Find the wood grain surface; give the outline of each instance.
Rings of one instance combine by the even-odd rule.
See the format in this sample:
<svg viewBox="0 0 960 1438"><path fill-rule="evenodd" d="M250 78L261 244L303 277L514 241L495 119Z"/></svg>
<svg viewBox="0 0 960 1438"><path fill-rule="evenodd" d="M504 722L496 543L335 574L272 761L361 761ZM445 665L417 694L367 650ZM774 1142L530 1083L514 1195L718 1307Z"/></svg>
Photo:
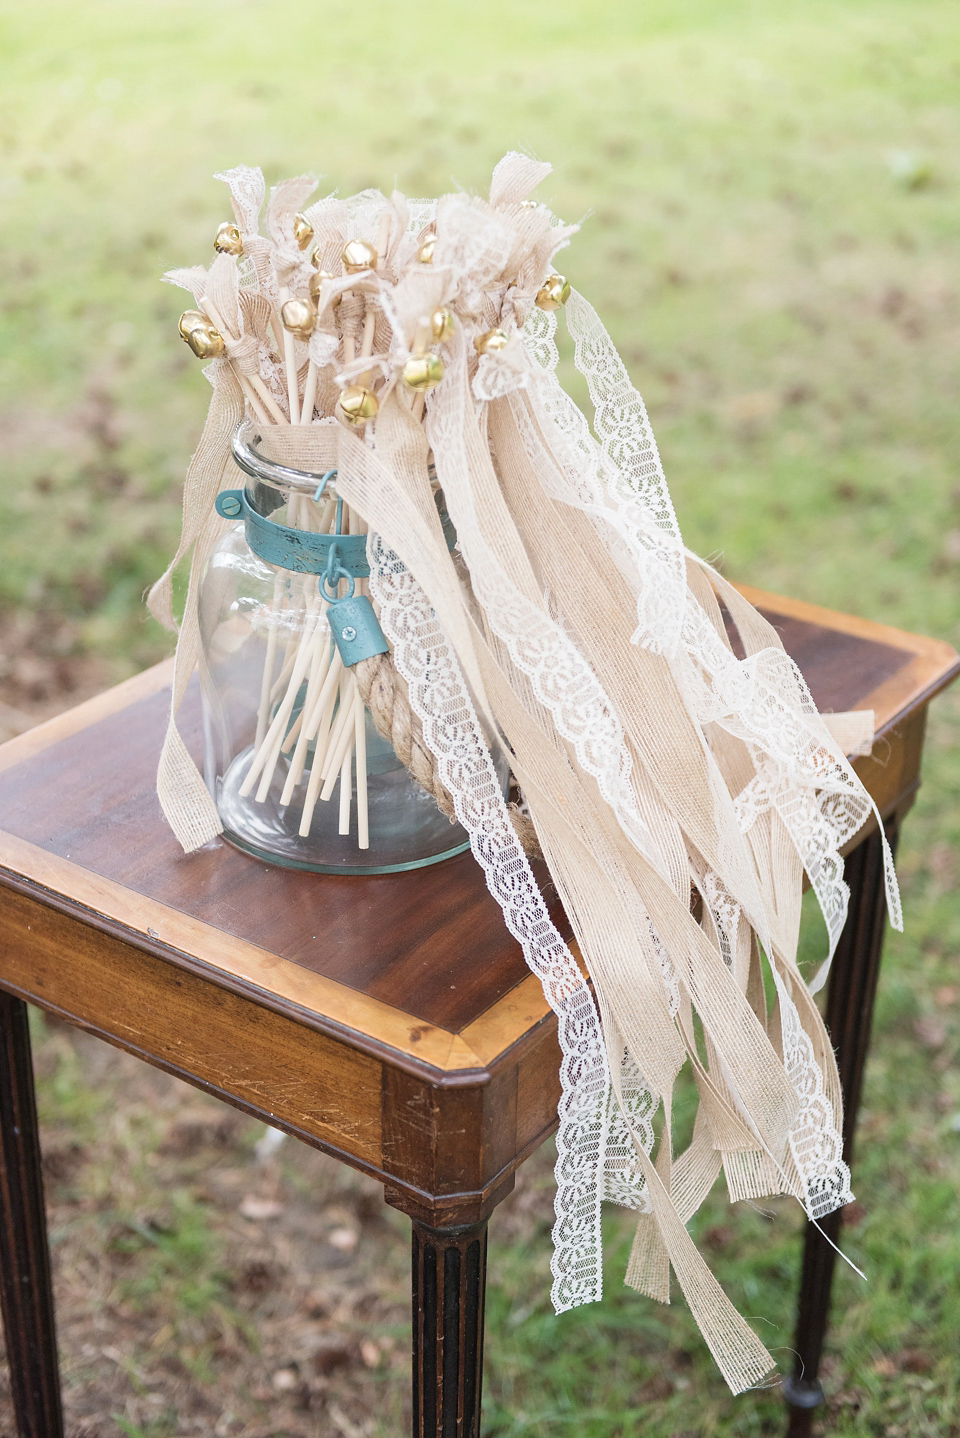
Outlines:
<svg viewBox="0 0 960 1438"><path fill-rule="evenodd" d="M515 1169L555 1126L559 1090L556 1024L470 854L409 874L363 877L314 875L270 866L219 842L189 857L182 854L162 819L155 793L155 769L169 701L168 663L0 747L0 988L64 1018L382 1179L389 1201L427 1225L481 1222L510 1187ZM927 701L959 668L950 647L753 592L750 596L777 625L823 709L873 708L880 736L873 755L856 763L884 812L902 811L917 786ZM187 742L199 754L199 703L194 691L182 711ZM562 925L557 898L547 884L547 898Z"/></svg>
<svg viewBox="0 0 960 1438"><path fill-rule="evenodd" d="M134 896L146 899L406 1013L428 1025L457 1033L519 983L527 973L519 947L509 936L477 865L469 853L422 870L400 874L361 876L317 875L271 866L220 842L185 856L164 821L155 792L156 759L166 723L167 693L162 691L140 698L0 773L0 819L4 832L67 864L77 865ZM194 690L185 702L183 730L192 749L199 747L199 698ZM61 866L53 883L98 908L98 899L76 893L68 871ZM562 911L544 872L542 878L558 923L563 923ZM113 914L140 927L137 915Z"/></svg>
<svg viewBox="0 0 960 1438"><path fill-rule="evenodd" d="M155 768L169 701L169 662L0 747L0 863L11 874L74 904L79 917L111 919L130 941L227 973L233 979L445 1070L484 1066L548 1015L543 999L469 853L416 873L363 877L315 875L266 865L221 841L194 855L183 855L163 820L155 794ZM884 811L898 804L917 781L926 701L958 671L957 655L945 644L752 590L744 591L775 625L802 669L818 704L827 711L869 706L876 711L879 739L873 756L856 764ZM182 727L190 749L200 752L199 697L194 689L183 706ZM546 885L555 920L565 923L554 892Z"/></svg>

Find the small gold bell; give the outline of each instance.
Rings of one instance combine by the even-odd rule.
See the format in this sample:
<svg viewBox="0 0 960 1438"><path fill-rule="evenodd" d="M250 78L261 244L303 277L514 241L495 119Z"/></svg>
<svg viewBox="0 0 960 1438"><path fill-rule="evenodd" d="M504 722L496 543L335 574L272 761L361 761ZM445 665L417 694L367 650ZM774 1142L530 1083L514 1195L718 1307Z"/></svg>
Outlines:
<svg viewBox="0 0 960 1438"><path fill-rule="evenodd" d="M223 338L206 316L199 311L185 311L179 322L179 333L196 357L203 359L219 358L225 354L225 346Z"/></svg>
<svg viewBox="0 0 960 1438"><path fill-rule="evenodd" d="M206 315L198 309L186 310L181 316L178 325L179 332L182 338L186 339L188 334L199 327L206 327L210 323Z"/></svg>
<svg viewBox="0 0 960 1438"><path fill-rule="evenodd" d="M297 213L294 218L293 225L293 234L298 246L301 251L306 250L314 239L314 230L312 226L302 213Z"/></svg>
<svg viewBox="0 0 960 1438"><path fill-rule="evenodd" d="M509 337L501 328L495 328L476 337L474 341L475 348L480 355L504 349L509 342Z"/></svg>
<svg viewBox="0 0 960 1438"><path fill-rule="evenodd" d="M285 329L306 341L313 332L317 316L316 307L312 301L296 298L291 298L284 302L280 311L281 321Z"/></svg>
<svg viewBox="0 0 960 1438"><path fill-rule="evenodd" d="M325 281L335 278L330 272L322 269L318 269L311 275L308 287L310 296L313 301L317 303L322 286ZM337 302L339 302L339 296Z"/></svg>
<svg viewBox="0 0 960 1438"><path fill-rule="evenodd" d="M442 343L450 339L454 331L454 317L451 311L445 308L439 308L431 315L431 327L432 337L435 342Z"/></svg>
<svg viewBox="0 0 960 1438"><path fill-rule="evenodd" d="M536 306L545 311L553 311L566 304L571 291L571 286L563 276L555 273L549 276L538 292L535 300Z"/></svg>
<svg viewBox="0 0 960 1438"><path fill-rule="evenodd" d="M345 268L349 274L355 274L376 268L378 259L377 251L375 247L367 241L359 238L348 241L344 246L342 253L342 260Z"/></svg>
<svg viewBox="0 0 960 1438"><path fill-rule="evenodd" d="M238 227L230 222L224 222L218 228L214 242L214 248L217 253L239 256L243 253L242 239Z"/></svg>
<svg viewBox="0 0 960 1438"><path fill-rule="evenodd" d="M436 244L436 235L430 234L424 239L417 252L417 259L419 263L428 264L433 262L434 255Z"/></svg>
<svg viewBox="0 0 960 1438"><path fill-rule="evenodd" d="M337 409L346 421L353 427L359 427L375 417L379 408L378 400L372 391L359 384L355 384L343 389L337 402Z"/></svg>
<svg viewBox="0 0 960 1438"><path fill-rule="evenodd" d="M411 356L403 365L402 378L407 387L417 392L425 392L439 384L444 376L444 364L438 355L429 352Z"/></svg>

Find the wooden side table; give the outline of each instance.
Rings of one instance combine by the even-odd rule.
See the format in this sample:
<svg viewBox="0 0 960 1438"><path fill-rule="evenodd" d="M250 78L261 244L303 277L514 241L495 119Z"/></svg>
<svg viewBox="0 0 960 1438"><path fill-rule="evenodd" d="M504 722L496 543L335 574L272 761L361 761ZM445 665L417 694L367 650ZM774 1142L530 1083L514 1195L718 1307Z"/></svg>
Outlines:
<svg viewBox="0 0 960 1438"><path fill-rule="evenodd" d="M469 854L415 873L372 877L316 876L268 866L223 844L184 857L162 820L154 789L155 765L166 718L171 667L167 662L8 743L0 751L0 1292L21 1438L59 1438L62 1428L55 1331L26 1010L28 1000L382 1180L387 1201L411 1216L413 1227L413 1431L417 1438L476 1438L479 1432L487 1219L513 1185L515 1169L554 1130L559 1092L556 1023ZM779 627L822 709L874 708L879 720L874 756L856 763L893 836L917 789L927 704L960 668L950 646L753 591L744 591ZM879 840L867 834L847 862L853 893L850 916L833 970L828 1005L846 1095L849 1156L881 947L883 904ZM812 1229L806 1242L797 1347L802 1368L785 1386L798 1435L822 1395L815 1379L827 1316L833 1254ZM199 750L199 706L195 695L183 714L188 743Z"/></svg>

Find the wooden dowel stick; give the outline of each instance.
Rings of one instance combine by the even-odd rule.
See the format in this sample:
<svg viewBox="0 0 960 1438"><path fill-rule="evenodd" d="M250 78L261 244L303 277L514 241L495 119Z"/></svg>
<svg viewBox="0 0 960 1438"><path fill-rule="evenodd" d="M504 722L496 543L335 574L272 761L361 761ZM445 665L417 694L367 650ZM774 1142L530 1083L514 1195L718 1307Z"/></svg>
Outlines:
<svg viewBox="0 0 960 1438"><path fill-rule="evenodd" d="M326 761L323 765L323 786L320 790L320 799L325 805L331 796L348 744L354 742L354 676L346 669L345 682L341 688L341 708L331 736L331 740L326 747Z"/></svg>
<svg viewBox="0 0 960 1438"><path fill-rule="evenodd" d="M260 397L275 423L284 425L288 423L287 419L262 380L259 375L252 374L248 377L250 382Z"/></svg>
<svg viewBox="0 0 960 1438"><path fill-rule="evenodd" d="M332 688L319 724L315 752L309 781L306 793L299 832L302 837L308 837L322 779L322 763L328 746L329 732L336 696L335 688Z"/></svg>
<svg viewBox="0 0 960 1438"><path fill-rule="evenodd" d="M284 364L291 425L297 425L300 421L300 412L294 337L290 330L283 328L283 344ZM281 305L291 297L289 289L284 286L279 292Z"/></svg>
<svg viewBox="0 0 960 1438"><path fill-rule="evenodd" d="M353 693L350 672L344 673L340 691L340 708L328 742L327 753L322 768L323 786L320 797L326 802L330 797L342 759L347 735L352 732L352 705Z"/></svg>
<svg viewBox="0 0 960 1438"><path fill-rule="evenodd" d="M271 612L259 703L255 747L259 747L266 732L269 713L272 676L277 644L277 611L279 610L284 588L284 580L279 574L275 579Z"/></svg>
<svg viewBox="0 0 960 1438"><path fill-rule="evenodd" d="M376 315L370 296L365 296L365 304L364 321L359 358L368 358L372 355L373 350L376 322ZM372 382L371 372L367 371L357 376L355 383L368 387Z"/></svg>
<svg viewBox="0 0 960 1438"><path fill-rule="evenodd" d="M259 375L255 374L245 375L231 362L243 388L252 387L275 422L281 424L286 424L287 420L266 387ZM199 306L208 317L222 336L233 344L238 343L238 338L231 333L213 304L205 295L199 302ZM269 420L264 414L261 421L269 424Z"/></svg>
<svg viewBox="0 0 960 1438"><path fill-rule="evenodd" d="M232 343L238 343L238 338L226 325L222 317L210 299L205 295L198 302L199 308L205 313L222 337Z"/></svg>
<svg viewBox="0 0 960 1438"><path fill-rule="evenodd" d="M344 366L351 365L356 357L355 348L355 338L352 331L344 327L342 342ZM347 291L341 298L347 300L352 299L352 291Z"/></svg>
<svg viewBox="0 0 960 1438"><path fill-rule="evenodd" d="M302 730L303 708L297 716L297 717L287 730L280 749L281 754L287 754L298 739Z"/></svg>
<svg viewBox="0 0 960 1438"><path fill-rule="evenodd" d="M325 498L323 504L318 523L318 528L320 533L328 533L332 528L335 520L336 506L336 500L332 498Z"/></svg>
<svg viewBox="0 0 960 1438"><path fill-rule="evenodd" d="M281 745L281 753L287 753L294 745L307 723L315 703L317 694L325 679L330 660L330 642L324 643L319 627L313 640L313 654L311 658L305 701L297 718L288 730Z"/></svg>
<svg viewBox="0 0 960 1438"><path fill-rule="evenodd" d="M324 756L319 750L321 722L326 711L329 707L332 716L333 702L337 686L340 682L342 660L338 650L334 649L320 692L306 721L306 733L308 742L317 737L318 748L315 754L314 763L320 762L321 770Z"/></svg>
<svg viewBox="0 0 960 1438"><path fill-rule="evenodd" d="M364 326L361 345L360 358L366 358L372 356L376 324L376 313L368 296L365 313Z"/></svg>
<svg viewBox="0 0 960 1438"><path fill-rule="evenodd" d="M272 706L281 695L292 671L296 655L296 642L288 641L287 650L281 670L270 691L270 705Z"/></svg>
<svg viewBox="0 0 960 1438"><path fill-rule="evenodd" d="M322 750L318 739L318 753L315 759L315 764L319 765L321 777L325 781L328 776L328 768L332 764L341 739L346 716L349 706L346 702L349 689L349 674L341 669L335 696L336 703L330 710L329 723L325 732ZM330 708L329 697L323 714L326 718L326 708Z"/></svg>
<svg viewBox="0 0 960 1438"><path fill-rule="evenodd" d="M339 835L349 835L350 829L350 817L352 794L352 769L353 733L351 730L349 737L349 742L340 771Z"/></svg>
<svg viewBox="0 0 960 1438"><path fill-rule="evenodd" d="M305 527L312 532L321 532L320 517L320 507L313 501L312 497L304 495L304 501Z"/></svg>
<svg viewBox="0 0 960 1438"><path fill-rule="evenodd" d="M262 780L257 796L258 803L264 801L292 708L304 676L311 653L310 641L315 624L315 616L308 607L307 618L307 628L301 638L287 691L260 747L254 757L240 792L240 797L248 797L259 771L265 766L265 784Z"/></svg>
<svg viewBox="0 0 960 1438"><path fill-rule="evenodd" d="M392 222L392 213L386 208L381 214L377 240L377 269L382 270L385 264L386 254L388 249Z"/></svg>
<svg viewBox="0 0 960 1438"><path fill-rule="evenodd" d="M367 780L366 736L365 707L358 693L355 711L355 744L358 829L358 847L363 850L369 848L369 822Z"/></svg>
<svg viewBox="0 0 960 1438"><path fill-rule="evenodd" d="M255 391L247 378L237 367L233 366L236 375L246 398L250 404L257 419L263 424L270 425L271 418L259 400Z"/></svg>
<svg viewBox="0 0 960 1438"><path fill-rule="evenodd" d="M346 721L341 728L339 740L335 746L332 740L328 750L327 772L319 796L321 802L328 802L332 795L344 757L349 747L352 748L354 740L354 715L352 699L346 704ZM333 760L328 756L333 752Z"/></svg>
<svg viewBox="0 0 960 1438"><path fill-rule="evenodd" d="M308 719L316 699L316 689L321 688L329 667L329 646L327 646L323 658L317 668L316 677L311 676L311 682L299 720L300 727L296 745L280 801L283 806L289 803L294 789L301 779L305 765L310 737Z"/></svg>
<svg viewBox="0 0 960 1438"><path fill-rule="evenodd" d="M316 774L317 779L314 794L318 793L330 737L338 693L338 683L333 683L325 700L319 707L319 712L314 725L315 733L315 756L311 766L311 777Z"/></svg>
<svg viewBox="0 0 960 1438"><path fill-rule="evenodd" d="M303 402L299 422L303 425L309 425L312 421L316 398L318 378L318 370L315 361L310 359L304 389Z"/></svg>
<svg viewBox="0 0 960 1438"><path fill-rule="evenodd" d="M260 781L255 798L258 803L265 802L280 756L282 741L285 733L286 723L289 719L289 710L283 723L272 738L268 737L266 747L268 751Z"/></svg>

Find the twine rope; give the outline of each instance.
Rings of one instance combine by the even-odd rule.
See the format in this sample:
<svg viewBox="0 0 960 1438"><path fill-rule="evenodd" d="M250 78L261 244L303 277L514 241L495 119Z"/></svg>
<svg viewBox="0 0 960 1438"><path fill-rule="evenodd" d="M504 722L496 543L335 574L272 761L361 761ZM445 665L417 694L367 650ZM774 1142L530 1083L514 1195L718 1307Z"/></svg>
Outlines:
<svg viewBox="0 0 960 1438"><path fill-rule="evenodd" d="M353 668L358 689L379 734L391 744L397 756L423 789L434 798L440 810L454 823L456 819L454 800L441 780L437 759L426 743L421 720L411 707L407 685L397 670L390 654L380 654L361 661ZM508 804L508 815L525 853L532 858L542 857L533 822L516 803Z"/></svg>

